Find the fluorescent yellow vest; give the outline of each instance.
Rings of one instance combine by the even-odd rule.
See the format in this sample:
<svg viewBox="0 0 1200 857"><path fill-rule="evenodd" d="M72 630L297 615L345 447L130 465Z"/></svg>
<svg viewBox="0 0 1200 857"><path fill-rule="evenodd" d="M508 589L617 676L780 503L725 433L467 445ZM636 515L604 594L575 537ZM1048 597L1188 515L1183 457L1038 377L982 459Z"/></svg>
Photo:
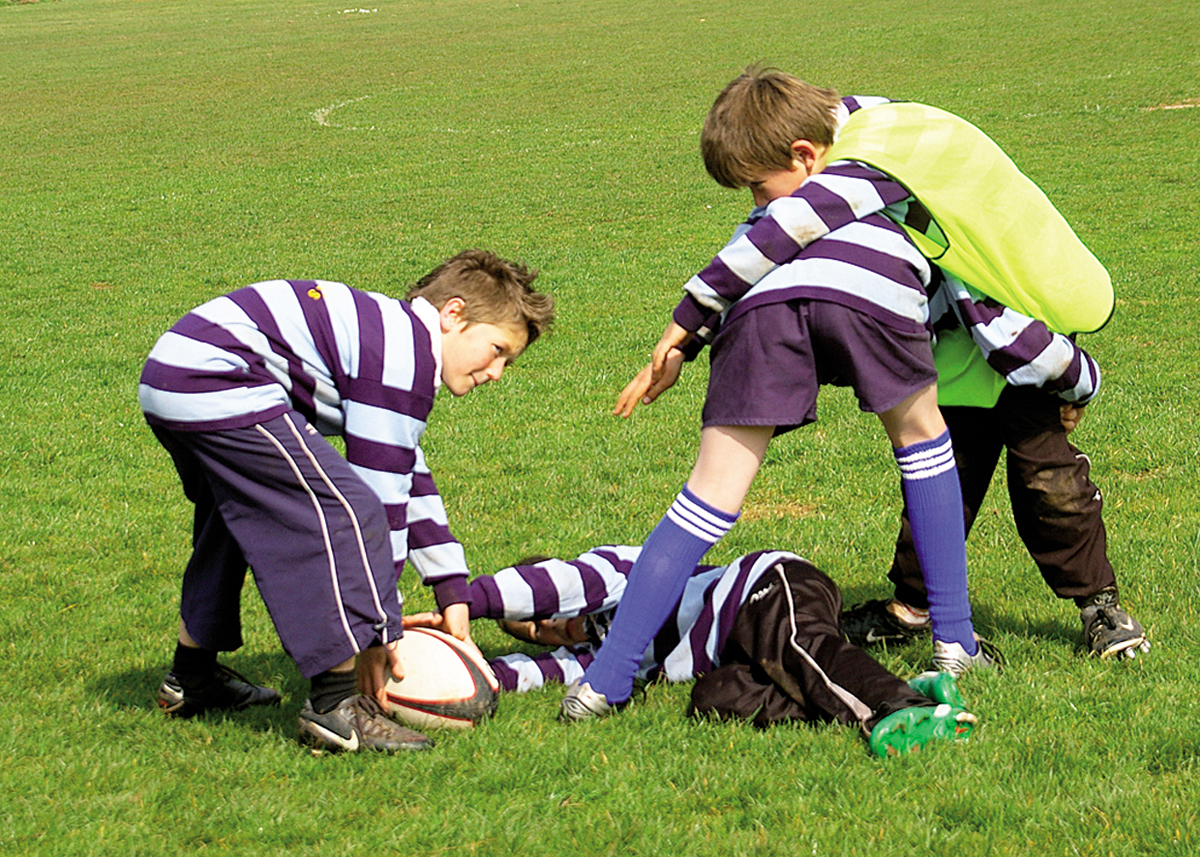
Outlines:
<svg viewBox="0 0 1200 857"><path fill-rule="evenodd" d="M1096 331L1109 320L1115 304L1110 277L1038 187L1024 175L994 142L969 122L932 106L899 102L863 108L851 114L828 155L828 160L853 159L877 168L903 184L929 212L934 222L923 231L901 223L922 253L962 281L1012 309L1042 321L1053 330L1064 334ZM939 370L939 404L993 406L1006 382L990 368L966 331L958 329L940 335L934 356Z"/></svg>

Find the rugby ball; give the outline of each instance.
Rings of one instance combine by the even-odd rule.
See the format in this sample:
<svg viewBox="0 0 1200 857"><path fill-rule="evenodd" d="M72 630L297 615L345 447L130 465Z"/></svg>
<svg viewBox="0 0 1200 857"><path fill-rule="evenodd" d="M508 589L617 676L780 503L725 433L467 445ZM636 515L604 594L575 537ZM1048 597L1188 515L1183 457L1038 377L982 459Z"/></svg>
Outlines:
<svg viewBox="0 0 1200 857"><path fill-rule="evenodd" d="M397 646L405 677L399 681L389 677L386 689L390 713L395 718L417 729L442 728L467 729L495 712L498 702L499 682L478 649L448 634L429 628L407 628Z"/></svg>

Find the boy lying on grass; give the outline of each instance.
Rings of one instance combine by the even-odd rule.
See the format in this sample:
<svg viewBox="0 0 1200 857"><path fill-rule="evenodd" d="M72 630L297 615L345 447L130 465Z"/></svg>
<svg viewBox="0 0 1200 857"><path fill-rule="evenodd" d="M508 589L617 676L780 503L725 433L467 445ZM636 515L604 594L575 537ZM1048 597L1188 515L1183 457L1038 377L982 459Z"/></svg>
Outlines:
<svg viewBox="0 0 1200 857"><path fill-rule="evenodd" d="M964 739L972 733L977 718L966 710L952 674L927 672L906 683L842 637L837 623L842 601L838 586L811 563L788 551L771 550L749 553L724 566L696 566L666 624L645 651L638 674L640 680L695 680L689 709L693 715L752 721L758 727L789 721L837 722L860 727L874 753L883 757L916 750L930 741ZM641 550L634 546L601 546L572 560L532 559L470 581L471 619L495 618L506 632L525 641L557 648L536 655L508 654L489 661L505 691L529 691L550 682L576 681L605 640L613 614L626 589L626 579ZM437 624L436 612L405 617L405 626Z"/></svg>

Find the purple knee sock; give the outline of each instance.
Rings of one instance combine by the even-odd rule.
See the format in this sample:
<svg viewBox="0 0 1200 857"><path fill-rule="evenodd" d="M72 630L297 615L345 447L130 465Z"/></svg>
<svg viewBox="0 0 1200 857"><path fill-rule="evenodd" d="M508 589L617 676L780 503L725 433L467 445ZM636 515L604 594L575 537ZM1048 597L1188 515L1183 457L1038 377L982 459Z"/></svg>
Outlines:
<svg viewBox="0 0 1200 857"><path fill-rule="evenodd" d="M960 484L949 433L947 430L938 438L893 450L901 471L902 487L907 505L914 546L924 578L928 596L933 635L938 640L960 643L969 655L977 652L968 597L963 509Z"/></svg>
<svg viewBox="0 0 1200 857"><path fill-rule="evenodd" d="M668 511L646 540L629 576L627 585L612 624L594 661L586 669L583 679L612 704L623 702L632 694L633 681L645 651L676 605L690 576L707 550L727 532L738 517L714 508L695 497L685 485Z"/></svg>

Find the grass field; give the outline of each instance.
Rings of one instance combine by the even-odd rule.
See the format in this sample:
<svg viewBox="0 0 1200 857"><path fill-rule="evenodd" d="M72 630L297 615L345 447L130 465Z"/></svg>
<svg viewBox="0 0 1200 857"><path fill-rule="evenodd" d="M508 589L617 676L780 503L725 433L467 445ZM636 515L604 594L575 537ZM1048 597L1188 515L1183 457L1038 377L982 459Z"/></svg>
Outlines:
<svg viewBox="0 0 1200 857"><path fill-rule="evenodd" d="M723 0L583 4L552 0L379 0L368 9L306 0L47 0L0 4L0 284L0 421L0 637L6 661L0 711L0 850L8 854L345 853L465 854L1178 855L1199 853L1200 524L1196 331L1200 141L1200 6L1190 2L1012 0L831 2L814 6ZM708 180L696 151L699 126L716 91L753 60L764 60L841 91L931 102L980 124L1039 183L1113 275L1119 306L1110 326L1084 343L1105 368L1105 391L1077 434L1105 494L1110 547L1126 606L1148 627L1155 650L1131 664L1090 661L1076 649L1077 611L1048 592L1014 534L1002 485L996 484L969 546L977 624L1009 657L1005 674L967 676L961 684L982 723L975 740L884 763L843 727L744 729L685 720L686 687L657 687L622 717L574 729L555 723L559 691L504 698L497 719L420 757L313 757L292 740L306 688L279 646L256 592L246 592L247 645L228 662L284 691L282 710L166 723L152 701L171 650L191 512L136 406L137 373L154 339L190 307L238 286L273 277L321 277L394 294L462 246L483 245L534 264L559 302L559 327L497 385L437 406L425 447L473 569L488 572L532 551L568 555L603 542L640 542L682 484L693 454L706 369L701 361L663 401L623 422L608 415L616 393L645 359L687 277L708 260L749 207L747 198ZM842 584L848 602L882 595L898 514L897 478L881 432L840 390L828 392L819 423L774 444L739 525L712 553L719 560L768 545L810 556ZM927 642L877 654L904 676L925 668ZM412 610L432 603L409 570L401 583ZM493 628L476 629L489 654L506 645Z"/></svg>

